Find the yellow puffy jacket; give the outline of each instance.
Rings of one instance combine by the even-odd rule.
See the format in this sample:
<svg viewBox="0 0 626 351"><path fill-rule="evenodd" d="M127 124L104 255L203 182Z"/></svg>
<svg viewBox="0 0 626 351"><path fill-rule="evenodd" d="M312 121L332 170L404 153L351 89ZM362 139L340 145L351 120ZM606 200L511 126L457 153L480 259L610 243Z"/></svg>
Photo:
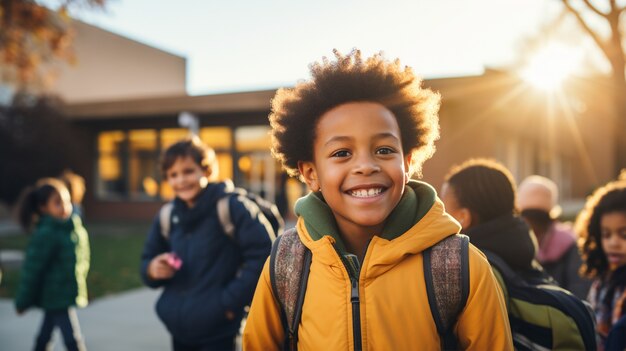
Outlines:
<svg viewBox="0 0 626 351"><path fill-rule="evenodd" d="M459 224L446 214L440 200L436 199L423 217L405 233L390 241L375 235L369 245L361 267L359 282L360 308L360 331L363 350L439 350L440 340L430 309L424 280L422 251L433 245L445 237L460 230ZM312 251L312 260L298 336L298 350L354 350L354 337L351 298L351 283L348 271L334 246L335 240L330 234L313 241L301 216L296 226L302 242ZM460 314L455 330L461 348L469 350L513 350L505 302L498 284L484 255L471 244L469 254L470 278L470 290L465 309ZM265 265L257 286L243 335L243 350L279 350L284 339L279 306L270 286L269 259Z"/></svg>

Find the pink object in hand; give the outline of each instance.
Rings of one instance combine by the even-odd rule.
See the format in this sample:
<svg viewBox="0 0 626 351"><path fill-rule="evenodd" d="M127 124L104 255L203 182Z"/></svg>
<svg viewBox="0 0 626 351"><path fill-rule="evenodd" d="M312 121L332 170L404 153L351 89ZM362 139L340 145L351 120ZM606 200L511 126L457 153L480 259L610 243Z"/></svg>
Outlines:
<svg viewBox="0 0 626 351"><path fill-rule="evenodd" d="M171 252L167 259L167 263L173 268L176 270L178 270L180 269L182 265L182 260L175 254L177 253Z"/></svg>

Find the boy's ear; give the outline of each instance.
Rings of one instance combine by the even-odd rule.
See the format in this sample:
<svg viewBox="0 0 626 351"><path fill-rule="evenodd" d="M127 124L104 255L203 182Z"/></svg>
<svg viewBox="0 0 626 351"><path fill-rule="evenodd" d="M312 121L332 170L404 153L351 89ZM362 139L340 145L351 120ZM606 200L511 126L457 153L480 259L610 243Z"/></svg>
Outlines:
<svg viewBox="0 0 626 351"><path fill-rule="evenodd" d="M212 167L205 167L207 168L203 170L204 176L201 181L201 187L203 188L207 186L212 180L211 176L213 175Z"/></svg>
<svg viewBox="0 0 626 351"><path fill-rule="evenodd" d="M405 184L408 183L411 178L410 169L412 157L412 153L407 153L409 154L405 156L404 163L404 170L405 180L404 178Z"/></svg>
<svg viewBox="0 0 626 351"><path fill-rule="evenodd" d="M211 179L211 175L212 176L214 172L213 171L213 167L211 166L207 166L204 172L204 173L207 179Z"/></svg>
<svg viewBox="0 0 626 351"><path fill-rule="evenodd" d="M466 208L462 208L458 211L457 216L460 218L456 218L465 230L466 229L472 226L472 214L470 210Z"/></svg>
<svg viewBox="0 0 626 351"><path fill-rule="evenodd" d="M320 189L318 178L314 163L309 161L298 161L298 169L304 180L308 186L311 191L319 191Z"/></svg>

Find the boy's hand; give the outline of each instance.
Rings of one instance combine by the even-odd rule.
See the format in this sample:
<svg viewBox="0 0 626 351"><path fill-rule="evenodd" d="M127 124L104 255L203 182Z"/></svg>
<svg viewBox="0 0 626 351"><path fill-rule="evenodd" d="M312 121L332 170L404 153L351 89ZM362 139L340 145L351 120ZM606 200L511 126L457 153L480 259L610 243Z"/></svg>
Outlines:
<svg viewBox="0 0 626 351"><path fill-rule="evenodd" d="M163 253L153 258L150 263L148 267L147 273L149 278L153 280L159 280L168 279L172 277L175 273L175 269L168 263L171 259L170 257L171 253Z"/></svg>

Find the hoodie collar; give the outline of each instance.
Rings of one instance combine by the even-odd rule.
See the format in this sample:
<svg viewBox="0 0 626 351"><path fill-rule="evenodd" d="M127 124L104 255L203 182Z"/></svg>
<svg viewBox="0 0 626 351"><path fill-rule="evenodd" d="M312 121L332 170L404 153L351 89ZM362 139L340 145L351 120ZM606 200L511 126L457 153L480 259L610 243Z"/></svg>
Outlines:
<svg viewBox="0 0 626 351"><path fill-rule="evenodd" d="M470 238L471 242L480 249L486 249L496 254L506 261L509 265L518 270L530 269L537 250L536 239L523 219L512 214L508 214L493 219L467 229L466 233Z"/></svg>
<svg viewBox="0 0 626 351"><path fill-rule="evenodd" d="M436 193L431 186L423 182L411 180L407 185L399 203L387 219L380 237L388 240L392 240L400 236L411 228L422 219L435 203ZM340 234L332 211L325 201L321 193L313 192L298 200L295 206L296 214L302 218L307 231L314 242L327 235L333 238L336 249L343 254L347 253L346 249Z"/></svg>
<svg viewBox="0 0 626 351"><path fill-rule="evenodd" d="M212 211L214 211L215 203L228 192L232 192L234 188L232 181L226 179L225 181L216 183L210 183L203 189L201 191L194 206L191 208L182 200L177 197L174 200L174 204L173 215L177 216L183 228L189 228L206 217Z"/></svg>

